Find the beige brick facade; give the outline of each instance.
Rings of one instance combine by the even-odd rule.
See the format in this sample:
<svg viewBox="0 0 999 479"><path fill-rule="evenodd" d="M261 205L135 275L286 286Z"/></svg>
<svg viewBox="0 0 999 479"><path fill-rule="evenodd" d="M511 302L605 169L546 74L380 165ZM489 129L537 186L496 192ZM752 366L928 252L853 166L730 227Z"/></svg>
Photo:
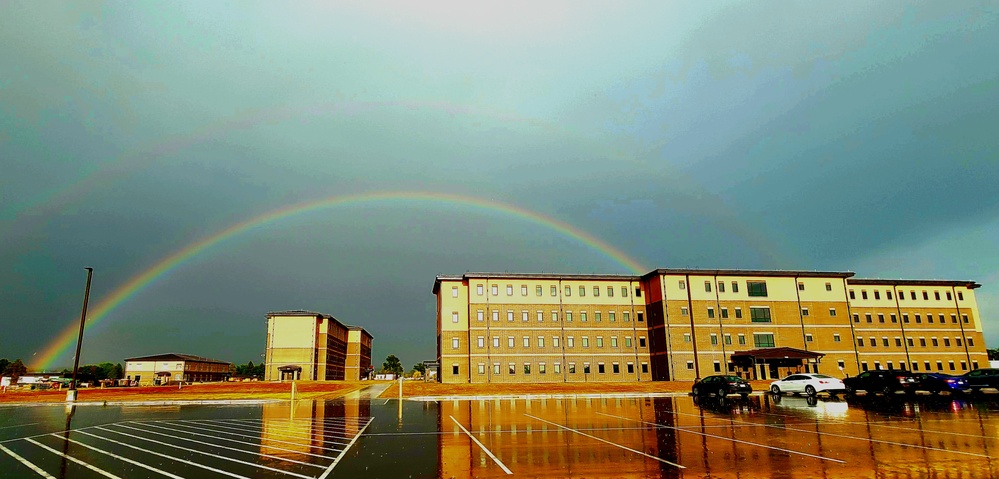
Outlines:
<svg viewBox="0 0 999 479"><path fill-rule="evenodd" d="M973 290L980 285L966 281L856 280L850 272L710 270L659 269L641 276L470 273L460 276L437 276L433 291L437 296L438 355L442 383L688 380L724 372L764 380L794 371L821 372L841 377L876 368L960 373L988 364ZM733 353L780 346L822 355L796 363L736 364L731 360Z"/></svg>
<svg viewBox="0 0 999 479"><path fill-rule="evenodd" d="M370 366L371 335L359 327L356 354L348 348L349 336L353 327L345 325L332 316L309 311L294 311L272 312L267 314L267 334L265 356L265 380L299 379L304 380L331 380L358 379L361 365ZM348 377L348 365L352 368Z"/></svg>

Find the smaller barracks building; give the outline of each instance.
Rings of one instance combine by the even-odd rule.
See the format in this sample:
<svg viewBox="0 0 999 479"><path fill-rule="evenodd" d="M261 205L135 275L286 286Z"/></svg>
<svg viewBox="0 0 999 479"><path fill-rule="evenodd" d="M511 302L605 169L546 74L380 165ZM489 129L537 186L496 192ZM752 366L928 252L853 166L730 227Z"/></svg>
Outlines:
<svg viewBox="0 0 999 479"><path fill-rule="evenodd" d="M171 381L202 382L217 382L226 381L231 375L232 363L187 354L173 353L160 354L126 359L124 371L125 379L136 382L141 385L164 384Z"/></svg>
<svg viewBox="0 0 999 479"><path fill-rule="evenodd" d="M306 310L290 310L267 313L267 334L265 356L265 380L273 381L292 380L358 380L366 377L371 368L371 351L373 336L361 327L346 325L330 315Z"/></svg>

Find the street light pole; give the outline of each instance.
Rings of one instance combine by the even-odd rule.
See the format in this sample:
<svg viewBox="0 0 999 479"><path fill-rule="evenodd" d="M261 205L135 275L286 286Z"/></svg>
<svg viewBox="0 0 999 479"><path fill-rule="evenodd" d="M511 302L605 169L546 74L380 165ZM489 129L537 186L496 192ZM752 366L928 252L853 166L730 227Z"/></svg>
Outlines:
<svg viewBox="0 0 999 479"><path fill-rule="evenodd" d="M87 311L93 270L91 267L85 267L88 272L84 299L81 316L80 327L74 363L72 380L70 384L70 388L67 392L67 402L72 402L76 400L77 396L77 375L81 351Z"/></svg>

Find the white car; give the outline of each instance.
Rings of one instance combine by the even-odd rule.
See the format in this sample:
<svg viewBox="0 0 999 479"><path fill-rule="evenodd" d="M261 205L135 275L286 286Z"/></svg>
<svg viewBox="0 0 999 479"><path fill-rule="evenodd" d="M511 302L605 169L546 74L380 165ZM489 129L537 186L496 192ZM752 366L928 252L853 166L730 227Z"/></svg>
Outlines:
<svg viewBox="0 0 999 479"><path fill-rule="evenodd" d="M795 394L802 393L808 396L813 396L820 392L827 392L832 395L841 392L845 392L845 386L842 380L821 374L802 373L800 374L793 374L771 383L770 391L777 396L786 392Z"/></svg>

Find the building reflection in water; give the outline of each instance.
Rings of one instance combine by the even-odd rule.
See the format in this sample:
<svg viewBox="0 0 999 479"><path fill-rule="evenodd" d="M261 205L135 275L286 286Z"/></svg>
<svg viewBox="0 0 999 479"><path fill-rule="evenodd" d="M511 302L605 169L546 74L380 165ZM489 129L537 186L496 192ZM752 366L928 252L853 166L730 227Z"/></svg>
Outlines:
<svg viewBox="0 0 999 479"><path fill-rule="evenodd" d="M267 403L262 406L260 440L260 453L315 464L330 464L367 423L370 415L370 406L367 400L326 401L320 400L296 400L298 401Z"/></svg>
<svg viewBox="0 0 999 479"><path fill-rule="evenodd" d="M523 477L663 477L775 478L808 477L837 478L960 478L999 477L999 466L989 458L999 447L996 417L990 417L987 406L947 399L902 402L882 397L853 401L791 397L754 396L746 400L717 401L714 397L697 405L688 397L646 398L596 398L519 400L443 401L439 404L438 425L441 435L438 476L450 478L495 477L506 475L454 424L456 419L515 473ZM528 417L532 416L685 466L684 470Z"/></svg>

